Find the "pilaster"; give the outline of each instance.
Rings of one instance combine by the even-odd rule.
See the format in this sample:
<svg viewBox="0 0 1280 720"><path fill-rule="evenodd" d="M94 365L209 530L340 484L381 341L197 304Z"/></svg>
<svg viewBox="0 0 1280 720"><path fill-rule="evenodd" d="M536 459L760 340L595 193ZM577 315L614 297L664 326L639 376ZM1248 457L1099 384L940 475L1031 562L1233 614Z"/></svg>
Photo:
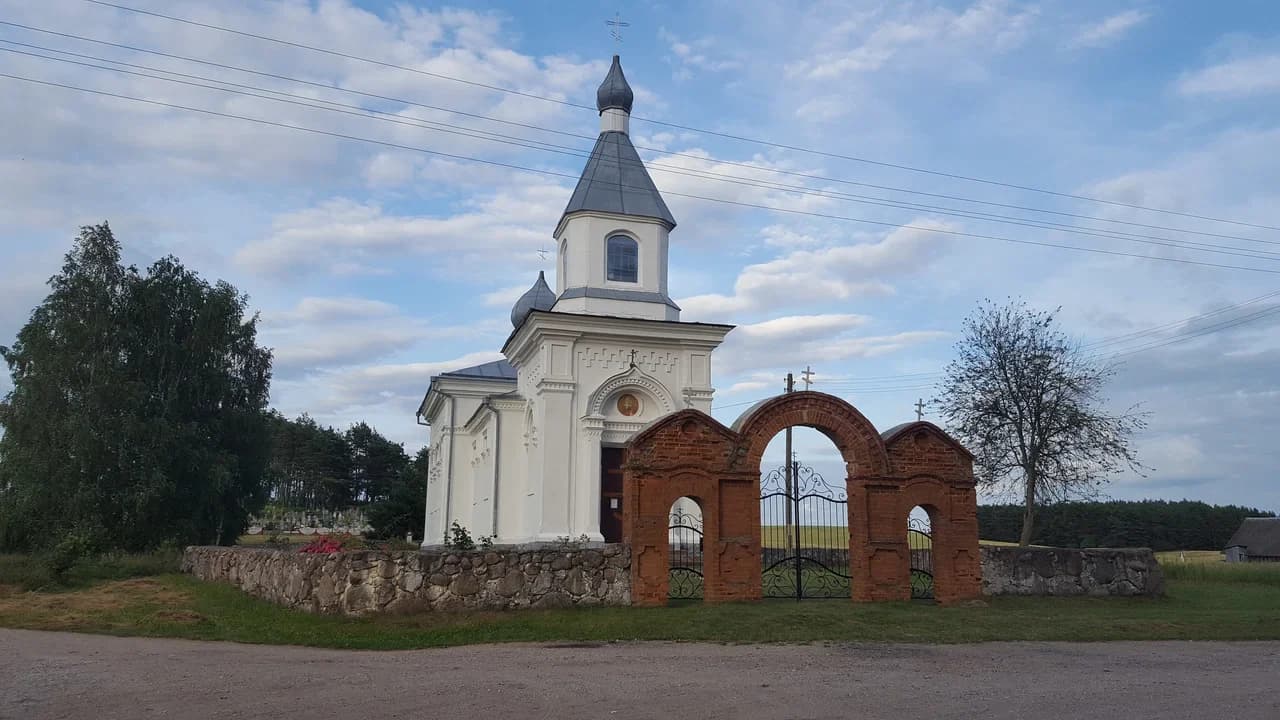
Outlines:
<svg viewBox="0 0 1280 720"><path fill-rule="evenodd" d="M601 439L604 432L605 421L602 415L590 415L580 419L579 445L578 450L579 463L575 479L573 495L575 499L574 538L584 534L592 541L603 541L600 524L601 483L600 479L601 465Z"/></svg>

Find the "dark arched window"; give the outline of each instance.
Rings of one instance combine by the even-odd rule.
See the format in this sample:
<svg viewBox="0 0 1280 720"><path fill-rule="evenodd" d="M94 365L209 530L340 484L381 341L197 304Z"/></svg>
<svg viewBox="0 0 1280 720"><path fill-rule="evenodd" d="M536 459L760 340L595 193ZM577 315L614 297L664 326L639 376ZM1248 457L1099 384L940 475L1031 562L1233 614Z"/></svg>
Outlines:
<svg viewBox="0 0 1280 720"><path fill-rule="evenodd" d="M636 241L628 237L620 235L608 237L607 243L606 262L606 277L607 281L627 282L634 283L638 281L638 245Z"/></svg>

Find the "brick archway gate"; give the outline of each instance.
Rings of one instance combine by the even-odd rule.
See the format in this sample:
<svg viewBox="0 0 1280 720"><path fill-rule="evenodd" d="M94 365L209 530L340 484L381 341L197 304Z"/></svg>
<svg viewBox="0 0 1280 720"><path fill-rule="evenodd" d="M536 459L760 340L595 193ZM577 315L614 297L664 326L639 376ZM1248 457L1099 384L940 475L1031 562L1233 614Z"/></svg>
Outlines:
<svg viewBox="0 0 1280 720"><path fill-rule="evenodd" d="M788 426L812 427L830 438L845 460L848 501L849 557L852 597L855 601L905 600L911 597L911 561L904 528L912 508L919 505L929 513L933 529L934 595L941 604L979 596L981 587L972 456L942 430L927 422L901 424L882 434L855 408L836 396L813 392L795 392L771 398L749 409L730 429L697 410L685 410L666 416L636 435L628 445L624 467L624 540L632 545L632 595L634 605L665 605L668 595L669 509L680 496L696 497L703 514L703 593L705 602L761 599L760 461L770 439Z"/></svg>

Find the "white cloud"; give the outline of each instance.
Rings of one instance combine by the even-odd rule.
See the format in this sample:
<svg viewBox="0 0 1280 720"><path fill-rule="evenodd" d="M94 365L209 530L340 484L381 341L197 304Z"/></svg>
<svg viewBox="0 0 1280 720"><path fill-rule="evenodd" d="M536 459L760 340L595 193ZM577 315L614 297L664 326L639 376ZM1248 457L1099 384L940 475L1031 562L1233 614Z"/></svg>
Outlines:
<svg viewBox="0 0 1280 720"><path fill-rule="evenodd" d="M1068 45L1075 47L1102 47L1118 40L1134 28L1150 19L1150 13L1144 10L1132 9L1106 18L1098 22L1081 28Z"/></svg>
<svg viewBox="0 0 1280 720"><path fill-rule="evenodd" d="M685 41L665 28L659 28L659 38L667 43L670 54L667 61L676 66L675 78L683 80L693 77L696 71L711 72L722 72L742 67L742 61L722 56L716 49L716 41L710 36L691 41Z"/></svg>
<svg viewBox="0 0 1280 720"><path fill-rule="evenodd" d="M505 330L500 319L448 326L435 325L420 317L409 316L396 306L382 301L351 297L305 297L289 310L263 312L259 341L273 348L275 376L288 379L307 375L322 376L325 371L341 368L343 373L360 372L351 368L374 363L407 350L420 349L424 341L462 338L467 339L493 338Z"/></svg>
<svg viewBox="0 0 1280 720"><path fill-rule="evenodd" d="M1280 92L1280 54L1266 54L1241 58L1214 65L1183 75L1176 84L1177 92L1187 96L1209 96L1242 97Z"/></svg>
<svg viewBox="0 0 1280 720"><path fill-rule="evenodd" d="M959 12L941 7L923 11L914 6L903 6L897 15L873 22L874 14L840 23L829 23L826 32L814 41L815 52L809 57L791 64L786 69L791 76L822 80L830 80L850 75L878 71L894 60L906 62L921 52L946 52L964 48L968 52L1000 52L1021 45L1036 11L1014 9L1003 0L980 0ZM890 12L890 5L878 9L875 14Z"/></svg>
<svg viewBox="0 0 1280 720"><path fill-rule="evenodd" d="M741 325L731 332L724 344L713 357L717 377L722 373L732 380L742 373L748 374L730 385L734 391L752 387L769 376L762 370L800 367L810 364L827 366L852 359L866 359L882 357L910 347L950 337L950 333L937 330L913 330L881 335L854 335L853 331L868 324L870 319L860 315L833 314L778 317L758 323Z"/></svg>
<svg viewBox="0 0 1280 720"><path fill-rule="evenodd" d="M794 251L770 261L745 267L736 279L733 295L707 294L684 298L677 301L688 319L727 318L749 312L864 296L893 294L893 288L886 278L920 269L928 265L948 244L947 235L914 228L897 228L877 241ZM920 219L910 223L915 226L945 230L952 226L928 219Z"/></svg>
<svg viewBox="0 0 1280 720"><path fill-rule="evenodd" d="M295 277L317 272L378 272L391 259L430 255L434 262L425 270L446 271L469 267L478 275L492 275L494 258L525 267L535 260L535 249L546 243L568 190L561 186L524 175L490 193L469 198L463 211L450 215L397 215L386 213L378 202L334 198L316 206L278 216L269 236L243 246L235 255L236 263L256 273L279 277Z"/></svg>
<svg viewBox="0 0 1280 720"><path fill-rule="evenodd" d="M512 307L522 295L530 289L533 283L510 286L498 289L481 295L481 301L485 306L494 307Z"/></svg>
<svg viewBox="0 0 1280 720"><path fill-rule="evenodd" d="M333 414L386 406L406 411L406 419L421 400L433 376L462 368L502 359L502 355L494 351L471 352L454 359L442 361L392 364L373 364L356 368L323 371L307 378L304 382L308 388L305 408L319 414ZM297 384L290 383L283 386L289 390L296 388Z"/></svg>

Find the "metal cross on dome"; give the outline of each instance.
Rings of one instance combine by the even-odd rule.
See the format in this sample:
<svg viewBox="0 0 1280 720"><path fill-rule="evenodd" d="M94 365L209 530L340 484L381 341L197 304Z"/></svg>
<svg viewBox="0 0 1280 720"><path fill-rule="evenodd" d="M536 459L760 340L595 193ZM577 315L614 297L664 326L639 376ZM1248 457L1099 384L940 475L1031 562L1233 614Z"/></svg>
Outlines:
<svg viewBox="0 0 1280 720"><path fill-rule="evenodd" d="M606 20L605 24L611 27L610 34L616 43L620 45L623 39L621 29L630 26L630 23L622 21L621 17L619 12L615 12L615 18L611 20Z"/></svg>

